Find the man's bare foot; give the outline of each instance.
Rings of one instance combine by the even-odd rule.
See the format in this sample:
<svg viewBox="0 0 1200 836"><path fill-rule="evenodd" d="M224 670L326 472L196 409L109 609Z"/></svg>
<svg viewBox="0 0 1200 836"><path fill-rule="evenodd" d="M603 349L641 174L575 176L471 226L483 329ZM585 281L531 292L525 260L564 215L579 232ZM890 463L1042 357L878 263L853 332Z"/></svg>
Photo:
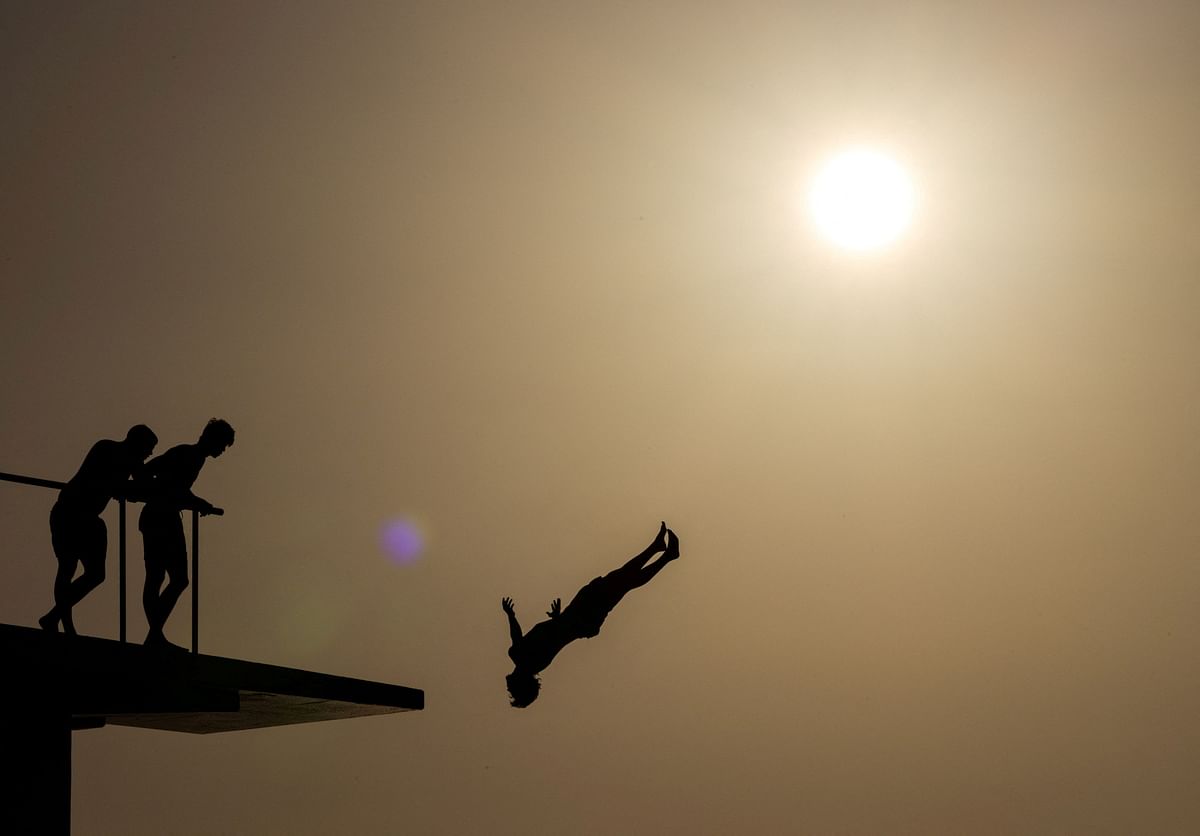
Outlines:
<svg viewBox="0 0 1200 836"><path fill-rule="evenodd" d="M58 633L59 620L57 611L53 610L37 620L39 625L45 632Z"/></svg>
<svg viewBox="0 0 1200 836"><path fill-rule="evenodd" d="M666 529L667 541L663 560L672 560L676 559L680 556L679 547L679 539L671 529Z"/></svg>
<svg viewBox="0 0 1200 836"><path fill-rule="evenodd" d="M652 553L661 552L666 548L666 537L668 530L665 521L661 522L659 531L650 548Z"/></svg>
<svg viewBox="0 0 1200 836"><path fill-rule="evenodd" d="M183 651L184 648L168 641L162 632L152 631L147 634L143 644L145 647L157 650L174 650Z"/></svg>

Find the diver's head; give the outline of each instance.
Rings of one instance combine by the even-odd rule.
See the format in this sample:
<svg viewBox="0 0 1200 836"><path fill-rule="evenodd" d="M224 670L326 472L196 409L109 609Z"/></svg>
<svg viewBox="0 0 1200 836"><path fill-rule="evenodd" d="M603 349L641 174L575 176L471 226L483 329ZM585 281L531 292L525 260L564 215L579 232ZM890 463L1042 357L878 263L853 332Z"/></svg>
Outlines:
<svg viewBox="0 0 1200 836"><path fill-rule="evenodd" d="M520 672L516 670L506 676L506 682L512 707L521 708L526 707L536 700L540 691L540 681L536 674Z"/></svg>

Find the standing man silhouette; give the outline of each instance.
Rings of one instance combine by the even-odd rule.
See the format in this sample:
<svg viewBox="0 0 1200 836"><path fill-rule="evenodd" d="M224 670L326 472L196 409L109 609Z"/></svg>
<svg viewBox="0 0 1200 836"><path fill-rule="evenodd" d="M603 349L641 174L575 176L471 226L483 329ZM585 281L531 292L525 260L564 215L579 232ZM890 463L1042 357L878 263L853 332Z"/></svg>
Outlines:
<svg viewBox="0 0 1200 836"><path fill-rule="evenodd" d="M54 587L54 605L38 622L45 631L56 632L60 623L65 634L76 635L71 608L104 580L107 544L107 528L100 516L112 498L132 498L130 476L136 477L157 443L157 437L147 426L139 424L132 427L122 442L104 438L93 445L77 472L61 490L50 514L52 545L58 564ZM77 580L73 576L81 563L84 571Z"/></svg>
<svg viewBox="0 0 1200 836"><path fill-rule="evenodd" d="M214 418L207 423L197 443L178 445L147 463L145 467L147 501L138 521L143 537L146 576L143 592L143 604L149 628L144 644L159 647L174 646L166 640L163 629L181 594L188 587L187 554L181 512L185 509L197 510L202 514L222 515L224 511L192 493L191 489L206 459L219 457L234 442L234 430L226 421Z"/></svg>

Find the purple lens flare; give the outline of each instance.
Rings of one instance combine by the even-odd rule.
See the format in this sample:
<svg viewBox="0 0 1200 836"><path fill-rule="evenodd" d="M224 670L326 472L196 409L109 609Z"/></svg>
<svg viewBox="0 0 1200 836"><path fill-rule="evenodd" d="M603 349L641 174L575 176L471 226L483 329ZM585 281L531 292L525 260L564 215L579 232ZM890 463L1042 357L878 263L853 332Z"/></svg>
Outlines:
<svg viewBox="0 0 1200 836"><path fill-rule="evenodd" d="M401 517L387 522L382 526L380 533L380 547L391 561L398 565L406 565L416 562L421 556L425 547L425 538L419 525L410 518Z"/></svg>

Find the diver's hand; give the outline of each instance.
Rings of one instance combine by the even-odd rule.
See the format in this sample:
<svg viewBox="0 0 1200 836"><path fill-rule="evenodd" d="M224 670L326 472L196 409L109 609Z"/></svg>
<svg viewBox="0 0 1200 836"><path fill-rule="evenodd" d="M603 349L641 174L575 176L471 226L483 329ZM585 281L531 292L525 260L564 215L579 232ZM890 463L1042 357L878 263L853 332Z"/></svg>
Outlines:
<svg viewBox="0 0 1200 836"><path fill-rule="evenodd" d="M551 605L551 609L546 613L551 619L561 616L561 598L555 598Z"/></svg>
<svg viewBox="0 0 1200 836"><path fill-rule="evenodd" d="M510 597L504 597L502 600L502 608L505 613L509 615L514 615L515 613L513 602Z"/></svg>

